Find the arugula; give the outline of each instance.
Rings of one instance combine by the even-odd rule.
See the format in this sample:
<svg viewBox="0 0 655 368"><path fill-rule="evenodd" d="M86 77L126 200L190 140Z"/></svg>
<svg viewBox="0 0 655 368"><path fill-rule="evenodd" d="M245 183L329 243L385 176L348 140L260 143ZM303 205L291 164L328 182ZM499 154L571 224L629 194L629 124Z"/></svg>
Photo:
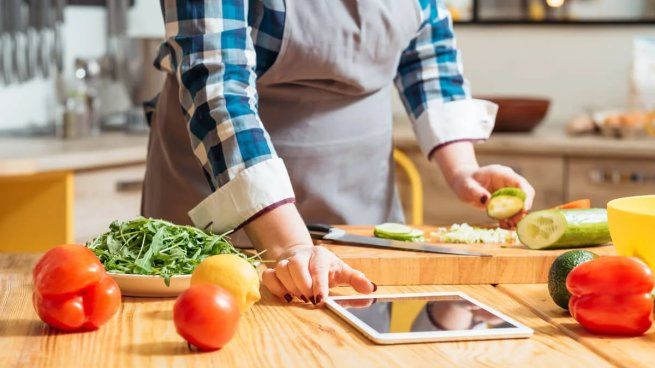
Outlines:
<svg viewBox="0 0 655 368"><path fill-rule="evenodd" d="M129 221L115 221L110 224L109 231L87 243L86 246L94 252L109 272L127 274L156 275L163 277L168 287L171 276L191 274L197 265L201 263L207 257L218 254L236 254L254 264L258 263L258 256L248 257L236 249L229 241L225 234L221 235L212 234L190 226L175 225L167 221L140 217Z"/></svg>

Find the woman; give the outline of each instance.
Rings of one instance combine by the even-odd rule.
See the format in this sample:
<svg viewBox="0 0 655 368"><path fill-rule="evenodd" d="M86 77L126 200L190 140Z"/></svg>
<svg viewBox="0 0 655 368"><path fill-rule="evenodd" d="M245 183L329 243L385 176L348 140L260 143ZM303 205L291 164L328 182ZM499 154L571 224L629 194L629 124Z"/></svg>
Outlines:
<svg viewBox="0 0 655 368"><path fill-rule="evenodd" d="M441 0L394 1L390 0L203 0L188 1L162 0L167 36L155 65L169 74L153 115L143 205L144 215L188 223L220 233L234 229L243 230L252 244L278 263L263 274L263 282L273 294L290 302L294 297L320 305L331 285L346 284L365 294L378 288L360 272L352 269L327 250L313 245L304 223L372 224L404 220L394 184L391 135L390 84L394 81L413 123L418 141L425 155L439 167L452 189L464 201L482 209L492 190L506 186L519 186L527 192L526 209L530 208L534 192L526 180L508 168L500 166L478 167L472 142L487 139L492 129L497 107L489 102L471 99L454 42L451 19Z"/></svg>

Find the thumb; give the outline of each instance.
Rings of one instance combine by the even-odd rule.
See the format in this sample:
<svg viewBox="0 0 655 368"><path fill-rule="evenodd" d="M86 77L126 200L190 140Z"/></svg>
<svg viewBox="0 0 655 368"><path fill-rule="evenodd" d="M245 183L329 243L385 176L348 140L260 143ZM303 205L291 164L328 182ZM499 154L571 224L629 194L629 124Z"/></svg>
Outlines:
<svg viewBox="0 0 655 368"><path fill-rule="evenodd" d="M487 201L488 201L491 195L489 191L480 184L479 182L472 178L468 178L465 182L461 190L460 194L460 198L464 201L478 208L482 209L486 208Z"/></svg>

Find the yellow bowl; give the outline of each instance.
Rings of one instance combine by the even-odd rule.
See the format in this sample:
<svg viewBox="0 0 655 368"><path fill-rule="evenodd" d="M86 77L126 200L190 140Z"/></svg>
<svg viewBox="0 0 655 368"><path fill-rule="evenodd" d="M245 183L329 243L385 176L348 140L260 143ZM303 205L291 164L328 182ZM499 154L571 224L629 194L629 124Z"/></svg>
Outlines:
<svg viewBox="0 0 655 368"><path fill-rule="evenodd" d="M650 195L646 196L640 196L620 198L611 201L607 204L608 216L608 224L612 240L619 255L637 257L646 262L651 269L655 272L655 195Z"/></svg>

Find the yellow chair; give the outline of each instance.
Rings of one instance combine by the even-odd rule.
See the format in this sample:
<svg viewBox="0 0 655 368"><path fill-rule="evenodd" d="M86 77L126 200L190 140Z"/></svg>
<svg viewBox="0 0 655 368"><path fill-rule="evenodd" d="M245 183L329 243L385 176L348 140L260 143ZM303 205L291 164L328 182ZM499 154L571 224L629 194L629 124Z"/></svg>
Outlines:
<svg viewBox="0 0 655 368"><path fill-rule="evenodd" d="M411 192L411 224L414 226L420 226L424 224L423 201L424 194L423 189L422 179L416 166L407 155L398 149L394 149L393 156L395 162L404 172L407 176L410 184Z"/></svg>

